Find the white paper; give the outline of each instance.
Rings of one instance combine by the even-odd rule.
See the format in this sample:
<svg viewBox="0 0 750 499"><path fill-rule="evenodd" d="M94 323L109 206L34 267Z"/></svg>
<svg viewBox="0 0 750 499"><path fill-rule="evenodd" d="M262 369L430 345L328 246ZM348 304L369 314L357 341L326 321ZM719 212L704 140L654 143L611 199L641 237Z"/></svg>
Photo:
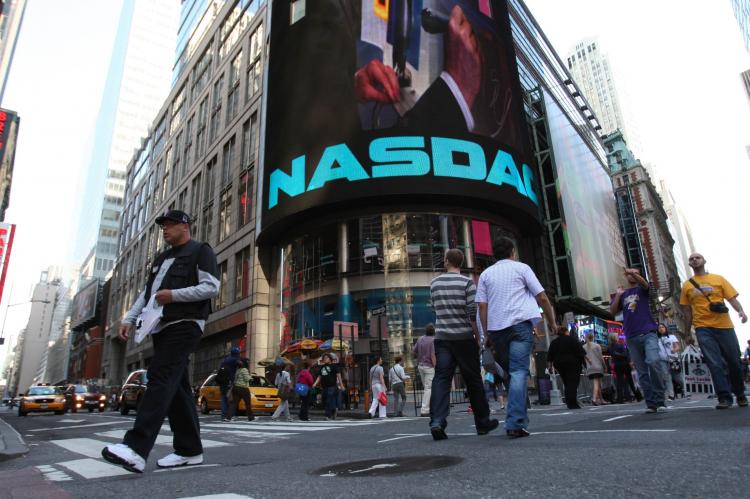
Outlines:
<svg viewBox="0 0 750 499"><path fill-rule="evenodd" d="M148 303L142 310L140 315L136 323L136 331L134 339L136 344L140 344L147 335L151 334L162 316L163 307L157 303L154 294L150 298Z"/></svg>

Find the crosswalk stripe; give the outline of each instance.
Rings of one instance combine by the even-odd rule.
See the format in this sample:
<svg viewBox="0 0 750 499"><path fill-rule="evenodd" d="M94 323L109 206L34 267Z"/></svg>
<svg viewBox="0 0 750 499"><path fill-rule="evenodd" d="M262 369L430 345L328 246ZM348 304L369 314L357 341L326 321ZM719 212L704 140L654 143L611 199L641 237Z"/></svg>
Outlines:
<svg viewBox="0 0 750 499"><path fill-rule="evenodd" d="M72 439L56 440L51 440L50 442L72 452L74 452L89 457L97 458L101 456L101 451L109 443L89 438L70 438Z"/></svg>
<svg viewBox="0 0 750 499"><path fill-rule="evenodd" d="M114 439L122 440L127 430L112 430L110 431L97 433L95 435ZM202 445L205 448L212 448L233 445L229 443L213 440L201 439ZM160 445L172 445L173 441L172 435L163 435L159 434L156 439L155 444Z"/></svg>
<svg viewBox="0 0 750 499"><path fill-rule="evenodd" d="M341 429L345 426L328 426L324 427L316 426L294 425L289 424L284 426L273 424L254 424L217 423L213 424L203 424L203 428L216 428L239 429L256 430L273 431L277 429L284 431L300 431L304 432L317 431L323 431L331 429Z"/></svg>
<svg viewBox="0 0 750 499"><path fill-rule="evenodd" d="M123 475L129 475L130 472L118 466L112 465L101 460L87 458L57 463L59 465L64 467L86 479L90 479Z"/></svg>
<svg viewBox="0 0 750 499"><path fill-rule="evenodd" d="M222 435L235 435L254 438L277 438L298 435L301 433L289 432L268 432L254 431L250 430L248 431L228 429L221 429L205 428L201 431L204 433ZM201 439L204 443L205 440Z"/></svg>

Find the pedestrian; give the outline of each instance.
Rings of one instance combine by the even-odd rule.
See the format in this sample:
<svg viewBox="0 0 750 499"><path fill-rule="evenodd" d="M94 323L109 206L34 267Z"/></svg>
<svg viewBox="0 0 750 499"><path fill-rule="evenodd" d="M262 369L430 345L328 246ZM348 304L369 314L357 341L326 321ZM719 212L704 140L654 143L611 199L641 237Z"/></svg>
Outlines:
<svg viewBox="0 0 750 499"><path fill-rule="evenodd" d="M252 404L250 390L250 384L251 376L249 370L249 362L247 358L239 358L239 366L236 371L234 381L231 390L233 402L230 404L227 416L228 421L231 421L235 413L239 411L239 406L241 399L244 403L248 421L253 421L255 418L252 411Z"/></svg>
<svg viewBox="0 0 750 499"><path fill-rule="evenodd" d="M232 347L228 356L223 359L215 376L215 380L219 387L220 395L222 421L227 422L231 421L231 417L229 416L231 400L233 393L232 389L237 369L240 364L240 349L237 347Z"/></svg>
<svg viewBox="0 0 750 499"><path fill-rule="evenodd" d="M634 398L636 392L630 371L630 358L626 347L623 340L616 334L611 334L609 338L609 351L612 361L612 376L615 382L616 392L616 399L615 403L620 404L625 403L626 399L626 388L629 382Z"/></svg>
<svg viewBox="0 0 750 499"><path fill-rule="evenodd" d="M480 364L480 337L476 322L476 287L472 278L461 275L461 267L464 261L464 254L456 248L447 250L445 256L446 272L434 278L431 282L430 291L432 308L436 316L436 334L434 342L436 362L430 405L430 430L434 440L441 440L447 438L446 432L451 383L458 364L467 389L473 414L477 434L484 435L497 428L499 424L496 419L490 419L490 410L485 396Z"/></svg>
<svg viewBox="0 0 750 499"><path fill-rule="evenodd" d="M592 405L604 405L607 403L603 400L602 393L602 381L604 374L604 361L601 346L594 341L594 333L589 333L586 337L586 342L583 347L586 353L585 361L586 363L586 375L592 383L592 398L591 396Z"/></svg>
<svg viewBox="0 0 750 499"><path fill-rule="evenodd" d="M332 363L332 355L326 352L322 357L323 364L320 369L320 373L312 387L321 386L323 399L325 406L325 412L326 420L335 419L338 405L338 391L342 384L340 374L338 370L338 366Z"/></svg>
<svg viewBox="0 0 750 499"><path fill-rule="evenodd" d="M432 384L435 372L435 368L436 362L434 344L435 327L431 322L425 326L425 335L420 337L413 348L413 354L418 364L417 368L423 385L422 404L421 402L420 416L429 416L429 412Z"/></svg>
<svg viewBox="0 0 750 499"><path fill-rule="evenodd" d="M291 373L290 375L291 366L288 364L283 366L282 370L277 374L275 381L275 386L277 387L280 400L280 404L272 415L270 420L277 421L282 414L290 423L292 420L289 408L289 400L293 394Z"/></svg>
<svg viewBox="0 0 750 499"><path fill-rule="evenodd" d="M158 466L165 467L202 464L203 459L198 416L191 389L188 365L190 356L197 348L211 308L211 301L219 292L218 268L214 252L208 244L192 240L190 232L191 218L181 210L171 210L156 219L156 224L160 226L164 240L170 247L157 256L150 270L145 289L141 292L119 328L119 338L126 342L141 312L154 293L155 302L163 307L162 316L152 331L153 353L148 369L148 385L139 406L133 428L126 433L122 443L106 446L101 453L106 460L133 472L143 472L149 454L162 427L165 417L169 417L170 426L173 432L174 452L157 461Z"/></svg>
<svg viewBox="0 0 750 499"><path fill-rule="evenodd" d="M396 356L394 359L394 364L389 371L389 381L393 395L394 401L394 417L403 417L403 409L406 399L406 395L405 380L411 377L406 373L402 365L402 357Z"/></svg>
<svg viewBox="0 0 750 499"><path fill-rule="evenodd" d="M727 301L738 314L743 324L747 322L747 317L740 303L737 299L738 293L722 275L708 273L705 269L706 260L700 253L692 253L689 258L689 264L695 275L683 284L680 300L686 315L688 327L692 324L695 328L696 336L705 360L709 368L718 402L716 409L727 409L733 404L732 393L736 396L738 406L745 407L749 404L745 394L744 377L741 366L739 344L728 309L724 302Z"/></svg>
<svg viewBox="0 0 750 499"><path fill-rule="evenodd" d="M678 360L676 351L677 352L679 348L679 342L675 336L669 333L666 325L660 322L657 327L657 335L659 339L659 353L661 368L665 390L665 396L670 400L674 400L675 394L672 373L672 362Z"/></svg>
<svg viewBox="0 0 750 499"><path fill-rule="evenodd" d="M656 331L657 325L651 313L649 302L649 283L641 275L638 269L626 268L623 273L629 288L618 287L611 301L610 308L611 315L617 315L621 310L623 317L623 325L628 351L637 371L639 383L642 389L647 408L646 413L651 414L664 410L665 406L664 386L659 357L659 341Z"/></svg>
<svg viewBox="0 0 750 499"><path fill-rule="evenodd" d="M309 369L309 361L303 361L303 367L297 375L297 384L305 385L308 387L307 392L303 395L299 393L300 403L300 409L298 417L301 421L309 421L309 408L312 395L312 387L314 383L313 377Z"/></svg>
<svg viewBox="0 0 750 499"><path fill-rule="evenodd" d="M386 418L387 414L387 405L382 403L380 395L382 393L387 393L387 388L384 379L384 374L382 366L383 360L381 356L378 356L374 364L370 369L369 374L372 398L372 402L368 412L368 417L371 418L375 417L375 411L378 410L378 417L382 418Z"/></svg>
<svg viewBox="0 0 750 499"><path fill-rule="evenodd" d="M558 329L553 307L537 278L529 266L518 261L514 242L510 238L500 237L495 243L493 252L497 262L483 271L479 279L477 298L483 330L487 332L497 360L509 377L509 385L505 424L506 434L513 438L528 436L527 387L529 372L529 360L534 344L534 326L541 321L540 306L546 316L550 330L554 333Z"/></svg>
<svg viewBox="0 0 750 499"><path fill-rule="evenodd" d="M564 326L557 327L557 337L550 343L547 356L548 361L560 375L564 386L566 406L570 409L582 409L578 402L577 394L582 368L585 361L586 353L578 339L570 336L568 328Z"/></svg>
<svg viewBox="0 0 750 499"><path fill-rule="evenodd" d="M745 380L746 382L750 381L750 340L748 340L747 343L748 345L745 350L743 359L745 368Z"/></svg>

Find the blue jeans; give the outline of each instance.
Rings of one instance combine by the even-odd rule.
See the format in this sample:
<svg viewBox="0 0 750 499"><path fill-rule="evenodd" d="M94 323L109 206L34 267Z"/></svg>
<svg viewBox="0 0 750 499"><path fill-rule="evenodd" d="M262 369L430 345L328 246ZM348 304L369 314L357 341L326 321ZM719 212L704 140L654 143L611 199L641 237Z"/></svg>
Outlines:
<svg viewBox="0 0 750 499"><path fill-rule="evenodd" d="M745 391L742 367L740 359L741 356L737 337L733 328L718 328L696 327L695 331L702 353L710 371L715 391L718 399L732 402L732 393L738 396L743 396Z"/></svg>
<svg viewBox="0 0 750 499"><path fill-rule="evenodd" d="M480 353L476 340L472 338L459 340L434 340L436 363L430 399L430 427L441 427L445 429L447 425L447 417L450 411L450 396L451 384L457 365L460 370L468 391L470 402L474 414L475 426L488 426L490 411L485 395L481 376Z"/></svg>
<svg viewBox="0 0 750 499"><path fill-rule="evenodd" d="M626 340L631 359L635 366L638 376L638 380L643 392L647 407L657 407L665 404L665 390L661 367L661 362L659 354L658 338L655 330L644 334L629 338Z"/></svg>
<svg viewBox="0 0 750 499"><path fill-rule="evenodd" d="M509 376L508 398L507 402L505 426L506 430L525 429L528 425L527 404L526 406L529 369L529 360L533 347L533 325L531 321L525 321L498 331L489 331L490 336L494 350L495 359Z"/></svg>
<svg viewBox="0 0 750 499"><path fill-rule="evenodd" d="M335 417L336 411L338 407L338 387L325 387L323 393L325 405L325 417Z"/></svg>
<svg viewBox="0 0 750 499"><path fill-rule="evenodd" d="M228 400L228 394L232 391L228 385L219 385L220 393L221 412L222 418L228 418L230 404Z"/></svg>

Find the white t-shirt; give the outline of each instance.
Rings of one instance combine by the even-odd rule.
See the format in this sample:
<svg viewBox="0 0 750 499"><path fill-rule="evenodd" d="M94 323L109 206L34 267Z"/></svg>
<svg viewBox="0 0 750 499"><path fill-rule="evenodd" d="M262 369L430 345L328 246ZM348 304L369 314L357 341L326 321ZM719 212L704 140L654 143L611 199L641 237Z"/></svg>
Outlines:
<svg viewBox="0 0 750 499"><path fill-rule="evenodd" d="M658 338L659 342L659 351L660 359L664 361L669 361L674 360L678 358L677 354L672 353L673 345L679 341L673 334L669 334Z"/></svg>

